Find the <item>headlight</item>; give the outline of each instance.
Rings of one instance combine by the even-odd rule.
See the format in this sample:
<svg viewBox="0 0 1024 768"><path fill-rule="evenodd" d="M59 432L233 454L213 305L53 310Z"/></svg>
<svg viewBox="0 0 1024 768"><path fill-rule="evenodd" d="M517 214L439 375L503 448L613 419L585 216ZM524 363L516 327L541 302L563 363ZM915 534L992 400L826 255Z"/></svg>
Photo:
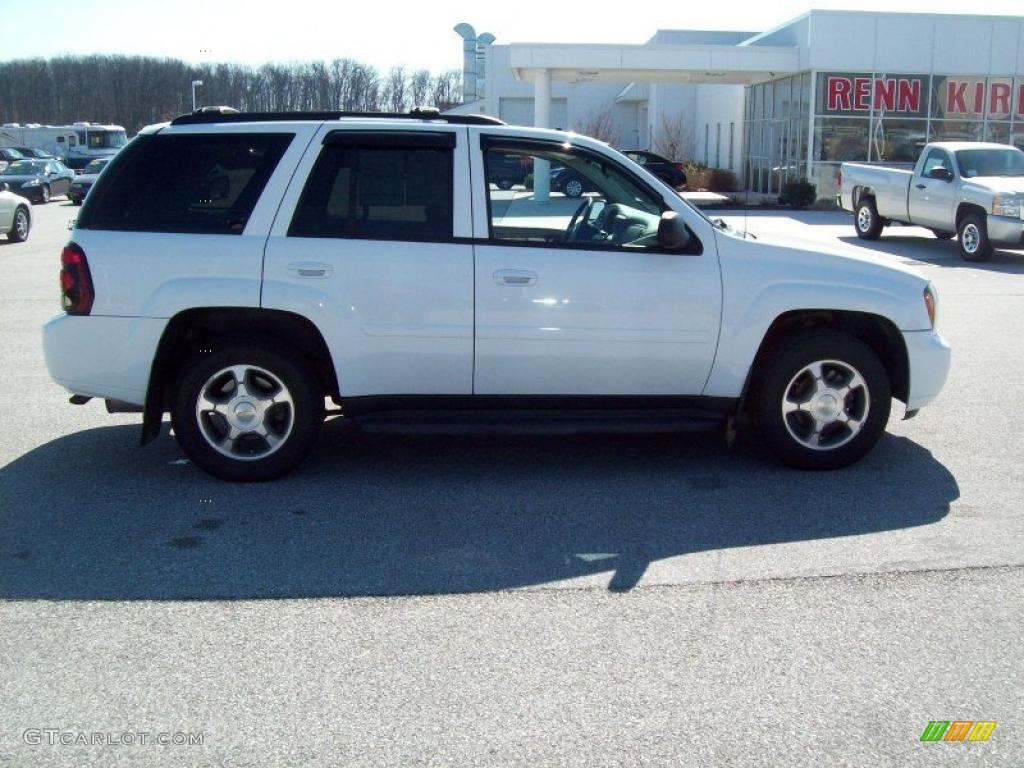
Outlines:
<svg viewBox="0 0 1024 768"><path fill-rule="evenodd" d="M937 294L933 284L930 281L925 288L923 296L926 310L930 323L932 329L934 330L936 326L937 316L937 305L938 303Z"/></svg>
<svg viewBox="0 0 1024 768"><path fill-rule="evenodd" d="M27 182L22 185L24 187L35 187L40 185L41 181L38 179L34 179Z"/></svg>
<svg viewBox="0 0 1024 768"><path fill-rule="evenodd" d="M993 214L996 215L1016 218L1020 216L1020 200L1013 196L996 195L993 200Z"/></svg>

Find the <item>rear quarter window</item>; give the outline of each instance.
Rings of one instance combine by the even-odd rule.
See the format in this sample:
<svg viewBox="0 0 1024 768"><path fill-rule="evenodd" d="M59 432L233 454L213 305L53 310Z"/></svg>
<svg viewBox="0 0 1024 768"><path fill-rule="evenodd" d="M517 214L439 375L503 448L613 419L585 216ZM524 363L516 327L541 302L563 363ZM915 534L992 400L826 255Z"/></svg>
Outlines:
<svg viewBox="0 0 1024 768"><path fill-rule="evenodd" d="M220 234L241 234L267 182L293 137L292 133L140 135L118 154L92 189L78 218L77 226L82 229Z"/></svg>

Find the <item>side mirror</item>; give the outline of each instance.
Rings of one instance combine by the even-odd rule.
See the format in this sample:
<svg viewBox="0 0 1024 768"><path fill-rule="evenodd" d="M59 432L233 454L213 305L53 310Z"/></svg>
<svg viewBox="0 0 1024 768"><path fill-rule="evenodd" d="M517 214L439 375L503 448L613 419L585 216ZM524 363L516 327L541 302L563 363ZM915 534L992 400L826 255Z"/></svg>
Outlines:
<svg viewBox="0 0 1024 768"><path fill-rule="evenodd" d="M667 211L662 214L658 229L658 242L661 247L673 251L682 250L690 244L691 238L689 231L681 217L675 211Z"/></svg>
<svg viewBox="0 0 1024 768"><path fill-rule="evenodd" d="M5 182L0 182L0 192L5 192L9 190L9 185Z"/></svg>
<svg viewBox="0 0 1024 768"><path fill-rule="evenodd" d="M929 178L948 182L953 180L953 175L952 171L942 166L939 166L932 169L928 174Z"/></svg>

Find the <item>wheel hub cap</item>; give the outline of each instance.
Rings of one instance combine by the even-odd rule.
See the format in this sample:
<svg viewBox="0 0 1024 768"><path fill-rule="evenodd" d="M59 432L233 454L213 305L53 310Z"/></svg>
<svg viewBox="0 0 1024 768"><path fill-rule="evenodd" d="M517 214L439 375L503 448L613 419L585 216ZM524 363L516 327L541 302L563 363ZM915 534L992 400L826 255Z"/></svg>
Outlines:
<svg viewBox="0 0 1024 768"><path fill-rule="evenodd" d="M976 252L980 238L977 228L972 223L964 229L962 237L963 241L963 247L967 252L971 253Z"/></svg>
<svg viewBox="0 0 1024 768"><path fill-rule="evenodd" d="M294 424L294 404L290 393L280 378L266 369L251 365L236 365L222 369L210 376L200 390L196 405L196 416L201 434L210 446L223 455L239 460L253 460L265 458L279 449L289 437Z"/></svg>
<svg viewBox="0 0 1024 768"><path fill-rule="evenodd" d="M820 451L836 449L849 442L860 433L867 419L870 402L870 395L865 379L851 364L835 360L820 360L805 366L791 380L784 393L781 407L784 424L791 437L805 447Z"/></svg>

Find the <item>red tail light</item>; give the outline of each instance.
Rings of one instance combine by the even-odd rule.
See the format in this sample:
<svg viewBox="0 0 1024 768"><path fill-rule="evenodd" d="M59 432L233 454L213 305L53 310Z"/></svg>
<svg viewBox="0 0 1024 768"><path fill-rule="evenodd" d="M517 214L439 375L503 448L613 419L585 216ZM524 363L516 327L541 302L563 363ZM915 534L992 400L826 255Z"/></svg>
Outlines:
<svg viewBox="0 0 1024 768"><path fill-rule="evenodd" d="M85 253L80 246L72 242L64 247L61 256L60 286L61 290L62 307L67 314L78 315L89 315L94 299L94 289Z"/></svg>
<svg viewBox="0 0 1024 768"><path fill-rule="evenodd" d="M674 163L674 168L678 171L683 172L684 168L683 164L679 163Z"/></svg>
<svg viewBox="0 0 1024 768"><path fill-rule="evenodd" d="M838 174L838 185L839 189L842 189L842 171L840 170Z"/></svg>

